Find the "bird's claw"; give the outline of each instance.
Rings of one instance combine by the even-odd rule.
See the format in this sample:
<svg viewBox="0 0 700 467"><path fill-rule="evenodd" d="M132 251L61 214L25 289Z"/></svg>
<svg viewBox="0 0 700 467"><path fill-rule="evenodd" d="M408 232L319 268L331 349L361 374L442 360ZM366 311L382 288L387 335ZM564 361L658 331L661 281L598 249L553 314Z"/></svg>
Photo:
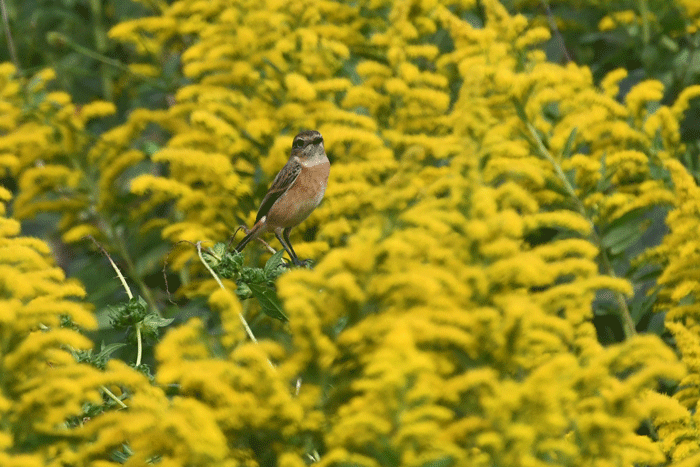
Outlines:
<svg viewBox="0 0 700 467"><path fill-rule="evenodd" d="M297 259L296 260L292 260L291 262L284 263L284 267L291 268L292 266L297 267L310 268L313 264L313 260L309 259L306 259L302 261Z"/></svg>

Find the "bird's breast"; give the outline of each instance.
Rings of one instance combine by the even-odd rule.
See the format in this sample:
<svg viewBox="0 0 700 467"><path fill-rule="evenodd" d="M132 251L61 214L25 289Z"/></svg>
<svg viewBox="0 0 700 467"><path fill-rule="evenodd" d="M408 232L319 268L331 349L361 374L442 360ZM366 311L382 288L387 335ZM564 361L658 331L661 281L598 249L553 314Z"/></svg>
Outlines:
<svg viewBox="0 0 700 467"><path fill-rule="evenodd" d="M267 218L268 224L281 227L292 227L297 225L307 218L320 203L324 196L329 174L330 164L326 162L304 167L292 186L271 208Z"/></svg>
<svg viewBox="0 0 700 467"><path fill-rule="evenodd" d="M314 208L318 206L323 198L327 184L329 173L330 165L328 161L304 168L301 175L304 175L304 171L308 171L305 178L309 181L310 200L314 203Z"/></svg>

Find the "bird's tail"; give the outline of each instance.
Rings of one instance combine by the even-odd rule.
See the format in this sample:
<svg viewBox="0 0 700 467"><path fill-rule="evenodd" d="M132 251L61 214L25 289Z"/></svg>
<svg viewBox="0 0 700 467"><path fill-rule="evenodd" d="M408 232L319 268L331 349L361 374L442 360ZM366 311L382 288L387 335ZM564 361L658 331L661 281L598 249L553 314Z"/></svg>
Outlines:
<svg viewBox="0 0 700 467"><path fill-rule="evenodd" d="M255 239L260 233L261 225L255 225L250 231L238 244L235 248L235 252L241 252L250 241Z"/></svg>
<svg viewBox="0 0 700 467"><path fill-rule="evenodd" d="M241 252L250 241L254 238L251 231L251 233L247 234L238 244L235 248L236 253L237 252Z"/></svg>

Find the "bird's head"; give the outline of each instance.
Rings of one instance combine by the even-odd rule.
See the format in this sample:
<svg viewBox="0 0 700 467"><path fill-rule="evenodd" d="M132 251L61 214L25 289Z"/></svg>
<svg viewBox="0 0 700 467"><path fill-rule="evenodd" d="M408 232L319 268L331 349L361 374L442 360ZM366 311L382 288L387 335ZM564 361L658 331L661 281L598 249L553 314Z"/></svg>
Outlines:
<svg viewBox="0 0 700 467"><path fill-rule="evenodd" d="M325 153L323 137L318 131L312 130L306 130L308 131L303 131L296 135L292 144L291 157L297 157L301 160L307 160L322 156Z"/></svg>

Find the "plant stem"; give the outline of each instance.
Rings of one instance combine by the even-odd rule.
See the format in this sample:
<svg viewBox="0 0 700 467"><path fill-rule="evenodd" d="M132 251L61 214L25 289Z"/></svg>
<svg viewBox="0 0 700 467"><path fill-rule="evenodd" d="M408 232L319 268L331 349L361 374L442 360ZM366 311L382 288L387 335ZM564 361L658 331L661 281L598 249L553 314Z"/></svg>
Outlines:
<svg viewBox="0 0 700 467"><path fill-rule="evenodd" d="M578 197L573 187L563 171L561 167L547 149L534 126L530 122L526 122L527 127L530 134L534 139L541 156L547 160L552 166L570 198L575 202L577 210L581 215L587 218L593 232L593 223L588 219L585 207L582 201Z"/></svg>
<svg viewBox="0 0 700 467"><path fill-rule="evenodd" d="M547 0L542 0L542 3L545 9L550 27L553 32L559 43L565 59L567 63L571 61L571 58L568 52L562 35L556 23L556 19L552 13L550 6Z"/></svg>
<svg viewBox="0 0 700 467"><path fill-rule="evenodd" d="M622 294L616 291L615 296L620 311L620 315L623 321L622 325L625 338L629 338L637 334L636 329L636 325L629 311L626 300ZM597 234L594 238L598 247L599 251L601 251L601 257L603 264L603 268L607 275L612 277L616 277L614 269L609 260L606 250L601 246Z"/></svg>
<svg viewBox="0 0 700 467"><path fill-rule="evenodd" d="M135 365L137 367L141 364L142 354L142 335L141 331L142 323L140 322L136 324L136 328L137 350L137 357Z"/></svg>
<svg viewBox="0 0 700 467"><path fill-rule="evenodd" d="M102 0L90 0L91 15L93 19L93 31L95 42L95 47L98 53L103 56L107 51L107 35L102 20L103 17ZM113 84L109 73L105 63L100 63L100 74L102 83L103 95L104 99L111 101L113 100Z"/></svg>
<svg viewBox="0 0 700 467"><path fill-rule="evenodd" d="M66 35L54 31L54 32L49 33L54 40L59 40L77 52L85 56L129 74L135 76L152 81L152 78L135 72L125 65L116 59L112 59L104 55L91 50L73 41Z"/></svg>
<svg viewBox="0 0 700 467"><path fill-rule="evenodd" d="M0 0L0 9L2 16L3 23L7 40L8 47L11 59L17 70L19 71L20 67L18 60L16 51L12 35L10 28L7 10L6 4L5 0Z"/></svg>
<svg viewBox="0 0 700 467"><path fill-rule="evenodd" d="M150 290L143 281L136 268L127 248L122 236L112 230L111 225L108 231L108 236L114 243L121 257L126 264L128 273L132 280L136 282L143 297L151 309L160 315L156 302Z"/></svg>
<svg viewBox="0 0 700 467"><path fill-rule="evenodd" d="M201 242L197 242L197 251L201 261L207 269L217 282L221 289L225 290L225 287L218 276L208 264L204 259L202 255ZM238 315L245 329L248 336L254 343L258 343L258 342L247 322L244 316L239 311Z"/></svg>
<svg viewBox="0 0 700 467"><path fill-rule="evenodd" d="M113 400L119 405L123 408L127 408L127 405L122 401L105 386L103 385L102 384L101 388L107 395L109 397Z"/></svg>
<svg viewBox="0 0 700 467"><path fill-rule="evenodd" d="M650 29L648 15L649 17L648 5L647 0L641 0L639 5L640 9L640 14L642 18L642 33L643 43L645 46L649 44L650 40Z"/></svg>
<svg viewBox="0 0 700 467"><path fill-rule="evenodd" d="M583 203L576 193L574 188L563 171L560 165L551 154L545 145L536 129L529 121L525 121L528 131L535 142L540 155L551 164L557 176L563 185L566 192L574 202L578 211L588 222L590 226L590 234L589 239L596 247L600 253L604 273L609 276L615 278L617 276L598 235L595 230L595 223L590 219ZM619 309L619 314L626 339L636 334L636 327L634 321L631 316L625 297L619 292L614 292Z"/></svg>
<svg viewBox="0 0 700 467"><path fill-rule="evenodd" d="M209 272L214 278L217 283L222 290L226 290L225 287L220 279L213 269L208 264L203 257L202 252L201 242L197 242L196 244L198 255L202 264L204 265ZM252 341L257 344L258 342L246 320L242 313L239 310L238 315L240 320L247 334ZM267 360L270 366L274 369L274 365L268 358Z"/></svg>
<svg viewBox="0 0 700 467"><path fill-rule="evenodd" d="M126 293L130 300L133 299L133 295L123 275L118 267L112 259L108 252L99 244L95 238L90 235L86 236L100 249L104 256L106 256L111 265L115 271Z"/></svg>

